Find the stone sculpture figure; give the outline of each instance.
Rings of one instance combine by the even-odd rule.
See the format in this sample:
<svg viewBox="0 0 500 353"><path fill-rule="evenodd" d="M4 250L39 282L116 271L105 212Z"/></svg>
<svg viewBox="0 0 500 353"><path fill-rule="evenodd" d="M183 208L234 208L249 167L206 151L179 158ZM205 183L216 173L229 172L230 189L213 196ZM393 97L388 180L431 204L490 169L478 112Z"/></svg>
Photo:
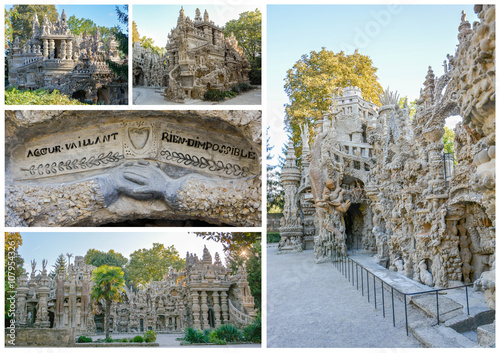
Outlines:
<svg viewBox="0 0 500 353"><path fill-rule="evenodd" d="M56 275L55 279L56 285L56 306L55 319L57 327L62 327L64 324L63 320L64 308L64 298L65 278L65 274L63 271L59 271Z"/></svg>

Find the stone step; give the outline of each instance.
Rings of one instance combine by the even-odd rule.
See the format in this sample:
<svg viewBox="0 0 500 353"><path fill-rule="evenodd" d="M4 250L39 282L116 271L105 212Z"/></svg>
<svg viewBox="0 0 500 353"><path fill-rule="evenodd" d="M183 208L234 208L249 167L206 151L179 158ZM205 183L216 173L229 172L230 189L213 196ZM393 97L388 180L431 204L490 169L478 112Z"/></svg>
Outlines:
<svg viewBox="0 0 500 353"><path fill-rule="evenodd" d="M452 318L463 314L463 306L448 298L442 295L438 295L439 313L439 321L442 322L452 319ZM420 309L429 316L433 318L437 318L437 313L436 296L434 292L429 294L424 294L411 297L410 302Z"/></svg>

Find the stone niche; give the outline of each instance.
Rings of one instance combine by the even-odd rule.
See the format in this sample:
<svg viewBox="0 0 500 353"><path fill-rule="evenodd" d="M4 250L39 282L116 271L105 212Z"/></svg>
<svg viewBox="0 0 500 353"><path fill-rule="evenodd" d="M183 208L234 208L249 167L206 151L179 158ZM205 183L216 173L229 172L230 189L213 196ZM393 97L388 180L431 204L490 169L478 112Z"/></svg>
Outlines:
<svg viewBox="0 0 500 353"><path fill-rule="evenodd" d="M6 111L6 226L183 226L224 225L229 226L261 226L261 111L78 111Z"/></svg>

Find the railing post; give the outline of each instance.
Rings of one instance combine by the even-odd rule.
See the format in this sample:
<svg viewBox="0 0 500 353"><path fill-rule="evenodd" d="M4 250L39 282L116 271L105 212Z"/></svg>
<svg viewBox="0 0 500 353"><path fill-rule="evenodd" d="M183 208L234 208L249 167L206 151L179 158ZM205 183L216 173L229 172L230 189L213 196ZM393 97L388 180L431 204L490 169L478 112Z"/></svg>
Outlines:
<svg viewBox="0 0 500 353"><path fill-rule="evenodd" d="M438 299L438 297L439 299L438 294L439 296L438 291L434 292L436 293L436 300L437 316L437 325L439 325L439 305L438 301L439 301Z"/></svg>
<svg viewBox="0 0 500 353"><path fill-rule="evenodd" d="M350 274L349 261L349 257L347 257L347 268L348 280L350 283Z"/></svg>
<svg viewBox="0 0 500 353"><path fill-rule="evenodd" d="M404 298L405 312L405 317L406 329L406 333L408 337L408 324L407 307L406 294L404 294Z"/></svg>
<svg viewBox="0 0 500 353"><path fill-rule="evenodd" d="M367 292L368 302L370 302L370 298L369 283L369 275L368 270L365 271L367 271L366 275L367 287Z"/></svg>
<svg viewBox="0 0 500 353"><path fill-rule="evenodd" d="M391 292L392 302L392 306L393 322L393 327L395 327L395 320L394 303L394 289L391 285Z"/></svg>
<svg viewBox="0 0 500 353"><path fill-rule="evenodd" d="M374 282L373 280L374 284L373 290L374 294L374 303L375 309L377 308L376 293L376 278L374 274Z"/></svg>
<svg viewBox="0 0 500 353"><path fill-rule="evenodd" d="M466 286L465 289L466 295L467 311L467 315L470 315L469 308L468 293L468 286Z"/></svg>
<svg viewBox="0 0 500 353"><path fill-rule="evenodd" d="M363 273L363 267L361 267L361 272L360 270L361 274L361 278L362 290L362 296L364 296L364 288Z"/></svg>
<svg viewBox="0 0 500 353"><path fill-rule="evenodd" d="M385 308L384 293L384 283L385 282L381 281L382 294L382 298L383 312L383 316L385 319Z"/></svg>
<svg viewBox="0 0 500 353"><path fill-rule="evenodd" d="M356 262L356 289L359 290L358 274L358 265Z"/></svg>

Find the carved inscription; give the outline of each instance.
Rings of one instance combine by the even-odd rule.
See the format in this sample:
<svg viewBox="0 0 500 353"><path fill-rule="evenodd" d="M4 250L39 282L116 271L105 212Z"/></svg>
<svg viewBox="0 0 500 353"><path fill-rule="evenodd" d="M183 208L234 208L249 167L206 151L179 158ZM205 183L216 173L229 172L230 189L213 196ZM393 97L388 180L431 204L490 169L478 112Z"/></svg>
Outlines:
<svg viewBox="0 0 500 353"><path fill-rule="evenodd" d="M84 130L62 134L56 134L28 142L25 146L20 146L13 154L16 166L15 173L16 179L29 179L49 177L117 166L123 158L122 133L120 126L115 124L114 126Z"/></svg>
<svg viewBox="0 0 500 353"><path fill-rule="evenodd" d="M250 143L238 136L185 125L160 119L145 119L128 122L117 123L65 133L55 134L29 141L24 145L17 148L12 154L14 176L18 180L44 178L107 168L117 167L127 160L142 159L152 160L181 167L205 174L229 178L239 178L259 174L259 157Z"/></svg>

